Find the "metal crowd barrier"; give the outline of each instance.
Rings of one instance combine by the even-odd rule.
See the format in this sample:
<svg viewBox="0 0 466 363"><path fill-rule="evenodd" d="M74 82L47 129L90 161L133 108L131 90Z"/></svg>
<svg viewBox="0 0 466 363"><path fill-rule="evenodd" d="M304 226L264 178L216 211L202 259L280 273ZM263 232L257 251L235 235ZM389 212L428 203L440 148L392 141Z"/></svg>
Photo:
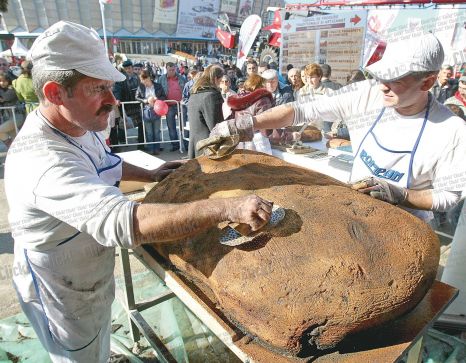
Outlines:
<svg viewBox="0 0 466 363"><path fill-rule="evenodd" d="M4 110L9 110L11 114L15 129L15 134L17 134L19 130L18 121L16 116L16 112L17 106L4 106L0 107L0 112ZM3 124L3 119L1 123Z"/></svg>
<svg viewBox="0 0 466 363"><path fill-rule="evenodd" d="M179 101L171 100L163 100L172 104L169 107L175 103L177 107L177 112L176 116L177 120L176 127L178 133L178 137L176 140L164 139L164 131L168 129L168 125L166 123L166 128L163 127L166 122L166 116L160 117L160 122L161 140L159 141L148 142L146 139L146 132L143 117L143 111L144 107L143 103L136 101L121 102L123 128L125 139L125 143L112 144L110 147L120 147L133 146L168 143L175 142L179 143L180 152L185 151L183 133L184 117L181 104ZM142 126L143 130L143 138L144 142L133 142L129 143L127 139L137 139L138 136L128 136L127 119L128 116L125 107L131 104L138 104L140 107L140 118L141 122L138 126L134 125L134 129Z"/></svg>

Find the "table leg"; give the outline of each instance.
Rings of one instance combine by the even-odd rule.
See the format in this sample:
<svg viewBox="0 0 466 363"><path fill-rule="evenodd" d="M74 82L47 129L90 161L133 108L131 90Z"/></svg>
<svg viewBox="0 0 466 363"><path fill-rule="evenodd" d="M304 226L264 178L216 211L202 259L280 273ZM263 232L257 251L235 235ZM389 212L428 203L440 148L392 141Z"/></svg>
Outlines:
<svg viewBox="0 0 466 363"><path fill-rule="evenodd" d="M136 309L136 305L134 297L134 293L132 281L131 270L129 258L129 253L127 249L120 248L119 251L120 261L123 273L124 283L123 288L124 294L124 298L126 306L131 335L134 343L138 342L140 339L140 333L138 327L134 323L131 318L130 312Z"/></svg>

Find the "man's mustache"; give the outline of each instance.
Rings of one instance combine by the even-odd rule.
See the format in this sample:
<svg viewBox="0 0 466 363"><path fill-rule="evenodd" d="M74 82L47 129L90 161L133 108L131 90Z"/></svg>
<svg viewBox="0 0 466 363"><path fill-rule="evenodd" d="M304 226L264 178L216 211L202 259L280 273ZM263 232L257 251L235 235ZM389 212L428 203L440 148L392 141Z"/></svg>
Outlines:
<svg viewBox="0 0 466 363"><path fill-rule="evenodd" d="M101 115L103 113L108 113L112 111L113 107L113 106L109 104L110 105L105 105L100 108L96 113L97 116Z"/></svg>

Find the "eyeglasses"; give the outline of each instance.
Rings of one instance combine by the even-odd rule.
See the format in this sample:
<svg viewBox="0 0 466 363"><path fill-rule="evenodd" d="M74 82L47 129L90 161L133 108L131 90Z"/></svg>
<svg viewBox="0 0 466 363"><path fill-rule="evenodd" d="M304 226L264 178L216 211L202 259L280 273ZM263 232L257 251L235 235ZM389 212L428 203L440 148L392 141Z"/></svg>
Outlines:
<svg viewBox="0 0 466 363"><path fill-rule="evenodd" d="M8 64L6 63L0 63L0 66L8 66Z"/></svg>

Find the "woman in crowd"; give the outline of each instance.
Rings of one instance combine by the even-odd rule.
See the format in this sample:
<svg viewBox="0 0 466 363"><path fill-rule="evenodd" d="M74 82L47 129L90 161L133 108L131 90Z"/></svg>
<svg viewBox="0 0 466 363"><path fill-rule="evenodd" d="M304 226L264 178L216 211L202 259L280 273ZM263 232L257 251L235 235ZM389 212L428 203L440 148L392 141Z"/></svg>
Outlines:
<svg viewBox="0 0 466 363"><path fill-rule="evenodd" d="M298 101L305 102L309 98L314 96L319 97L328 93L328 89L324 87L321 81L323 74L321 67L316 63L312 63L305 66L303 72L304 73L305 87L301 88L298 92L296 98ZM320 129L324 129L324 131L330 131L332 124L331 122L325 122L314 125Z"/></svg>
<svg viewBox="0 0 466 363"><path fill-rule="evenodd" d="M189 159L199 156L195 146L197 142L208 137L213 127L219 122L223 121L223 116L222 109L223 99L219 87L224 73L223 68L219 65L211 65L204 69L202 74L195 82L191 90L188 105L188 116L190 128L188 154Z"/></svg>
<svg viewBox="0 0 466 363"><path fill-rule="evenodd" d="M34 91L31 72L32 68L32 62L28 61L23 61L21 64L21 75L17 79L13 81L13 87L17 95L19 101L24 102L26 107L26 114L30 113L33 110L39 105L39 101L37 96Z"/></svg>
<svg viewBox="0 0 466 363"><path fill-rule="evenodd" d="M244 90L236 95L230 96L228 99L228 104L234 112L242 114L246 113L255 116L273 107L273 97L271 93L265 89L265 79L256 74L251 74L244 83ZM267 136L269 131L265 130L255 132L252 142L243 142L238 145L239 148L254 150L270 154L272 154L271 145Z"/></svg>
<svg viewBox="0 0 466 363"><path fill-rule="evenodd" d="M155 113L153 107L156 100L162 100L166 99L162 86L152 80L151 75L148 70L142 70L142 71L139 77L141 82L136 92L135 99L143 103L143 118L146 140L146 142L160 142L160 127L161 123L160 121L161 117ZM145 149L154 155L158 155L160 151L160 144L156 143L157 144L148 144Z"/></svg>
<svg viewBox="0 0 466 363"><path fill-rule="evenodd" d="M2 110L0 114L0 140L6 145L7 149L11 144L15 135L16 131L12 115L10 110ZM0 74L0 107L16 106L17 101L17 97L14 89L12 88L10 79L4 74Z"/></svg>
<svg viewBox="0 0 466 363"><path fill-rule="evenodd" d="M304 67L303 72L303 79L305 86L300 89L297 94L297 100L304 101L306 97L310 97L316 95L321 95L326 94L328 90L322 85L321 81L323 74L321 67L317 63L312 63Z"/></svg>

